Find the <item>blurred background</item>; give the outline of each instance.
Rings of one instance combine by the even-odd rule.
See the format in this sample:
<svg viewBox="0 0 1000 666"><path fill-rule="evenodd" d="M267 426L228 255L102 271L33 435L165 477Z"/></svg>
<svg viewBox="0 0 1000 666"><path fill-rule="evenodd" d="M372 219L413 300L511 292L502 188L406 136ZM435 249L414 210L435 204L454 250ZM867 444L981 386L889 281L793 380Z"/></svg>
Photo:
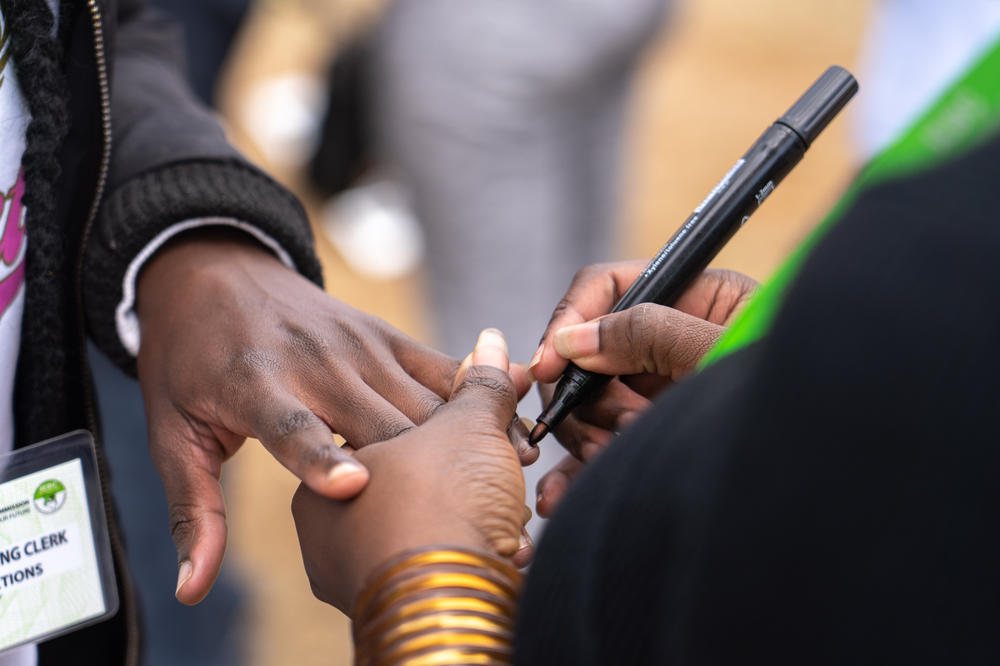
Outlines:
<svg viewBox="0 0 1000 666"><path fill-rule="evenodd" d="M454 230L434 231L419 218L436 208L423 172L418 167L410 190L393 181L416 150L434 171L433 155L417 141L392 136L392 126L426 123L429 132L454 130L461 136L448 149L454 178L446 177L460 197L470 195L462 177L479 169L468 161L480 127L509 143L524 139L537 144L547 138L497 117L505 108L477 109L486 119L455 128L464 118L424 109L395 120L364 109L350 93L358 71L401 77L388 92L361 87L397 112L404 103L408 85L454 111L462 104L489 104L490 95L525 103L531 92L489 70L462 91L449 91L425 70L434 64L414 60L412 76L404 68L416 56L390 49L388 65L367 53L371 68L351 69L351 50L385 20L382 0L258 0L249 5L223 65L213 99L235 144L297 193L309 207L330 294L393 323L414 337L456 353L457 343L470 350L476 336L448 318L469 315L469 331L498 323L476 320L472 314L509 304L518 309L523 291L502 299L504 284L450 314L441 307L458 267L449 267L454 255L466 252L460 240L443 249L435 233L454 238ZM567 118L576 118L614 94L627 97L593 124L619 122L622 128L620 169L614 128L602 146L583 122L578 129L586 148L611 159L596 160L569 199L593 200L581 217L607 206L610 221L593 234L596 243L566 260L580 266L596 254L601 258L647 257L654 253L750 144L830 63L855 70L873 1L803 2L799 0L688 0L675 3L665 15L649 2L630 28L601 17L596 32L631 29L634 34L616 57L584 73L608 84L587 98L568 85L561 98ZM312 598L302 567L288 504L298 482L258 446L247 445L224 470L232 536L225 566L241 589L244 664L350 664L349 624L341 614ZM861 161L848 112L818 140L802 163L715 262L764 280L838 197ZM544 263L531 253L545 234L530 225L485 237L496 259L530 275ZM519 179L504 172L500 155L484 172L504 183L501 201L482 204L511 218L530 218L532 202L556 216L565 212L543 192L518 194ZM315 176L318 144L336 142L337 127L323 129L328 115L350 144L354 124L371 134L377 117L390 136L372 139L373 146L326 146L327 182ZM533 314L523 322L529 342L512 345L518 360L527 361L545 322ZM521 72L538 62L527 37L521 49L491 56L519 56ZM549 310L568 283L569 276L550 278L543 299ZM404 13L394 38L406 44L406 27L425 30ZM152 592L172 601L174 571L165 572L163 589ZM441 56L446 67L464 61L453 49ZM542 160L532 168L563 169ZM604 0L606 14L619 4Z"/></svg>

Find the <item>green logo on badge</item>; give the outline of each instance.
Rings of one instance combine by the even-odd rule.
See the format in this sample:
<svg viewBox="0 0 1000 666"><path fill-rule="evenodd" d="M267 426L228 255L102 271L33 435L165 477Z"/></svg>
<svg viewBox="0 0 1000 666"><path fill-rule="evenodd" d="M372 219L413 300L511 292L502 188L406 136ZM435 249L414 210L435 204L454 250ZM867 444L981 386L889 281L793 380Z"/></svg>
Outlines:
<svg viewBox="0 0 1000 666"><path fill-rule="evenodd" d="M53 513L62 507L66 498L66 488L59 480L47 480L40 485L35 492L33 500L36 509L42 513L47 514Z"/></svg>

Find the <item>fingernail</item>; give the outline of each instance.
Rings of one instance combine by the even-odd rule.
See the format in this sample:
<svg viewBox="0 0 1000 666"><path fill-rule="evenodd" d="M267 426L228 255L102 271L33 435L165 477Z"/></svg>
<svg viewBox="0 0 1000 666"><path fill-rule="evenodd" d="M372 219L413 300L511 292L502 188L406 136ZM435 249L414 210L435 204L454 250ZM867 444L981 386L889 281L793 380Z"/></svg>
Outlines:
<svg viewBox="0 0 1000 666"><path fill-rule="evenodd" d="M338 483L342 483L344 479L347 479L353 476L367 476L368 472L365 468L355 463L349 462L342 462L337 464L327 472L327 479L330 484Z"/></svg>
<svg viewBox="0 0 1000 666"><path fill-rule="evenodd" d="M534 382L534 379L531 371L541 360L544 350L544 344L541 344L531 358L527 367L528 374Z"/></svg>
<svg viewBox="0 0 1000 666"><path fill-rule="evenodd" d="M595 355L599 350L599 322L588 322L587 323L564 327L556 332L554 338L554 344L557 352L564 358L570 359Z"/></svg>
<svg viewBox="0 0 1000 666"><path fill-rule="evenodd" d="M518 366L524 369L527 377L530 383L530 384L534 385L537 381L528 367L521 362L511 364L511 366Z"/></svg>
<svg viewBox="0 0 1000 666"><path fill-rule="evenodd" d="M477 341L472 360L473 365L485 365L505 370L508 366L508 351L506 341L502 333L498 329L489 328L482 331Z"/></svg>
<svg viewBox="0 0 1000 666"><path fill-rule="evenodd" d="M522 549L533 546L533 542L529 534L523 529L519 538L519 549Z"/></svg>
<svg viewBox="0 0 1000 666"><path fill-rule="evenodd" d="M467 373L468 368L472 365L472 358L473 354L470 352L463 360L460 365L454 379L452 391L456 389L458 385L462 383Z"/></svg>
<svg viewBox="0 0 1000 666"><path fill-rule="evenodd" d="M514 430L513 435L515 450L522 453L530 449L530 447L527 434L524 433L519 430Z"/></svg>
<svg viewBox="0 0 1000 666"><path fill-rule="evenodd" d="M536 424L534 421L526 417L520 417L520 421L522 425L527 433L531 433L534 428ZM532 443L529 435L526 439L527 444L533 448L537 448L537 443Z"/></svg>
<svg viewBox="0 0 1000 666"><path fill-rule="evenodd" d="M604 447L595 442L587 442L581 446L580 451L582 461L589 462L603 451Z"/></svg>
<svg viewBox="0 0 1000 666"><path fill-rule="evenodd" d="M617 426L619 430L624 430L637 420L640 415L639 412L632 411L628 412L625 412L619 415L617 421Z"/></svg>
<svg viewBox="0 0 1000 666"><path fill-rule="evenodd" d="M181 589L193 575L193 565L189 560L185 560L180 563L178 570L178 578L175 592L175 596L179 595Z"/></svg>

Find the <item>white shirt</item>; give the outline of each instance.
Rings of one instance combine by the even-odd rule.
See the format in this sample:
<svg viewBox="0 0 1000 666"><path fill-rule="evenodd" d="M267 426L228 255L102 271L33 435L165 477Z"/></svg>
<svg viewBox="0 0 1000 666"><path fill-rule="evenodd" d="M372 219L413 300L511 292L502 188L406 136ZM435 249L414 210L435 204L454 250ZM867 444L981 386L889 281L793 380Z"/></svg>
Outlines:
<svg viewBox="0 0 1000 666"><path fill-rule="evenodd" d="M0 197L2 201L0 212L0 455L12 449L14 436L13 393L25 299L24 274L27 240L25 232L25 210L21 203L24 190L24 180L21 162L25 146L26 131L30 118L10 56L10 36L7 22L0 12ZM33 644L0 655L0 666L34 666L37 662L37 650Z"/></svg>

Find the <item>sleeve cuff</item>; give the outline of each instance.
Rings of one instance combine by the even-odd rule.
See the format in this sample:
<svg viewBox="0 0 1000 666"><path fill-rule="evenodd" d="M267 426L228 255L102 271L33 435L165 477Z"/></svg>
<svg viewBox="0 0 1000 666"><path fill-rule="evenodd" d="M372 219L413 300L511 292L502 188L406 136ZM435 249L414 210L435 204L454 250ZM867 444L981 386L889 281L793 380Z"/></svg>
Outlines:
<svg viewBox="0 0 1000 666"><path fill-rule="evenodd" d="M134 358L138 355L141 341L141 333L135 305L137 278L143 266L165 243L178 234L192 229L210 226L223 226L238 229L249 234L272 251L283 264L289 268L298 271L290 254L272 237L253 225L235 219L223 217L202 217L185 220L172 225L158 234L150 240L127 266L122 283L122 296L115 310L115 323L119 341L128 354Z"/></svg>

